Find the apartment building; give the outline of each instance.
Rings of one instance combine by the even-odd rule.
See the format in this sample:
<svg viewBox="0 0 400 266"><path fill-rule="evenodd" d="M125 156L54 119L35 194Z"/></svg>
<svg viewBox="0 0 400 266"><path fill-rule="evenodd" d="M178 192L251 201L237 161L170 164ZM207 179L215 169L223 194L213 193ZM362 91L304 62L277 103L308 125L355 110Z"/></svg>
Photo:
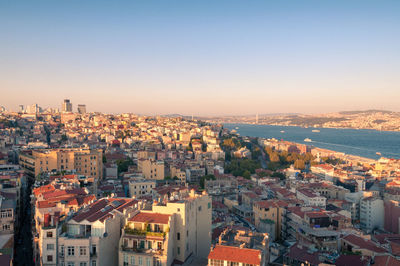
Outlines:
<svg viewBox="0 0 400 266"><path fill-rule="evenodd" d="M277 200L269 200L254 202L253 206L254 218L256 228L262 232L267 232L270 236L270 240L274 241L281 238L282 227L288 205L287 203L281 200Z"/></svg>
<svg viewBox="0 0 400 266"><path fill-rule="evenodd" d="M322 196L319 195L319 193L316 193L308 189L300 189L296 191L296 197L300 200L304 201L305 206L313 206L326 207L326 198Z"/></svg>
<svg viewBox="0 0 400 266"><path fill-rule="evenodd" d="M120 231L127 217L139 207L138 201L132 199L122 198L104 198L91 204L77 213L71 219L67 218L60 223L55 215L53 219L47 219L40 232L39 239L40 258L37 262L38 265L92 266L107 265L117 265L118 261L118 245L120 238Z"/></svg>
<svg viewBox="0 0 400 266"><path fill-rule="evenodd" d="M7 234L13 234L14 232L15 213L16 207L16 202L15 200L7 199L0 194L0 235Z"/></svg>
<svg viewBox="0 0 400 266"><path fill-rule="evenodd" d="M163 266L171 265L174 260L183 263L191 256L203 258L207 258L211 243L211 199L206 193L197 195L193 189L189 194L182 196L178 199L171 201L157 203L153 204L152 211L141 211L127 220L120 242L119 257L119 265L134 265Z"/></svg>
<svg viewBox="0 0 400 266"><path fill-rule="evenodd" d="M35 177L44 172L59 171L75 171L76 173L97 179L102 179L103 173L102 150L74 148L68 149L50 149L30 150L22 151L19 157L19 162L22 168L29 174Z"/></svg>
<svg viewBox="0 0 400 266"><path fill-rule="evenodd" d="M137 178L129 180L129 193L130 197L138 197L148 195L152 195L153 190L156 186L156 182L153 180L146 179L140 178Z"/></svg>
<svg viewBox="0 0 400 266"><path fill-rule="evenodd" d="M162 161L157 161L149 159L139 159L138 162L138 171L141 172L146 179L150 179L163 180L164 178L164 162Z"/></svg>
<svg viewBox="0 0 400 266"><path fill-rule="evenodd" d="M382 199L375 197L368 197L361 200L360 205L360 222L361 228L369 233L373 231L371 230L378 229L383 229L384 225L385 211L384 207L384 203Z"/></svg>
<svg viewBox="0 0 400 266"><path fill-rule="evenodd" d="M119 245L119 265L123 266L132 265L141 265L152 266L171 265L174 259L173 252L173 246L174 242L173 238L175 234L173 225L175 222L175 215L163 214L152 212L141 211L127 220L127 224L123 230Z"/></svg>

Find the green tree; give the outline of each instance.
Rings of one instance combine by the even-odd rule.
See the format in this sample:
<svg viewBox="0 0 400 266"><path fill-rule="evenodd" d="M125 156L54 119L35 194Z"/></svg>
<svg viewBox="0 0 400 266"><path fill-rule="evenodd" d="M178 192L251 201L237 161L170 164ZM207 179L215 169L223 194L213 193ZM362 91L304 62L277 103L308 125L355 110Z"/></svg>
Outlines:
<svg viewBox="0 0 400 266"><path fill-rule="evenodd" d="M251 175L250 171L246 170L245 170L243 174L243 177L247 179L250 179Z"/></svg>

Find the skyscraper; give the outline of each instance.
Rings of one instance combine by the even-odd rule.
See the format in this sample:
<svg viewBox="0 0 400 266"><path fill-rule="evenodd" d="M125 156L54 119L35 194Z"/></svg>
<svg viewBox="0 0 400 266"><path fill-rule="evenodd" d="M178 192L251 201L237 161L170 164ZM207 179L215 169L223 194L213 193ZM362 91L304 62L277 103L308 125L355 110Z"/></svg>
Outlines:
<svg viewBox="0 0 400 266"><path fill-rule="evenodd" d="M86 112L86 105L82 104L79 104L77 108L79 114L85 114Z"/></svg>
<svg viewBox="0 0 400 266"><path fill-rule="evenodd" d="M72 112L72 104L69 99L64 99L62 106L62 112Z"/></svg>

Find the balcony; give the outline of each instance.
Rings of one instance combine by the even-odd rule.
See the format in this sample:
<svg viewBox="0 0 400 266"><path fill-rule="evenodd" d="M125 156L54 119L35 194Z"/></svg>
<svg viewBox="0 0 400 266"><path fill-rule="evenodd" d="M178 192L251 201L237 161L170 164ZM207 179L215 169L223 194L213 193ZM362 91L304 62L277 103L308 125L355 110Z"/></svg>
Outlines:
<svg viewBox="0 0 400 266"><path fill-rule="evenodd" d="M124 230L125 234L130 235L140 236L149 237L153 237L164 238L166 234L165 232L155 232L144 230L134 229L127 227Z"/></svg>
<svg viewBox="0 0 400 266"><path fill-rule="evenodd" d="M127 247L123 245L121 247L122 251L137 253L145 254L149 254L162 255L164 250L162 249L158 250L154 249L147 249L139 247Z"/></svg>

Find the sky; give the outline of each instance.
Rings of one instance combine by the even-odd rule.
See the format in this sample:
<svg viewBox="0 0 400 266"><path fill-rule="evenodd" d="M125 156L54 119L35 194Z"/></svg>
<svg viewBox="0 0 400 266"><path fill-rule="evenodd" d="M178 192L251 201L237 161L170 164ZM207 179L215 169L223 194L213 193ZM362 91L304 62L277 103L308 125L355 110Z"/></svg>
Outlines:
<svg viewBox="0 0 400 266"><path fill-rule="evenodd" d="M143 114L224 115L279 113L322 113L346 110L379 109L400 111L400 1L370 0L279 0L274 1L238 0L197 0L83 1L79 0L57 1L22 1L0 0L0 105L13 110L20 104L26 105L36 103L43 107L60 107L64 98L70 99L75 110L78 104L86 104L88 110L115 113L129 112Z"/></svg>

